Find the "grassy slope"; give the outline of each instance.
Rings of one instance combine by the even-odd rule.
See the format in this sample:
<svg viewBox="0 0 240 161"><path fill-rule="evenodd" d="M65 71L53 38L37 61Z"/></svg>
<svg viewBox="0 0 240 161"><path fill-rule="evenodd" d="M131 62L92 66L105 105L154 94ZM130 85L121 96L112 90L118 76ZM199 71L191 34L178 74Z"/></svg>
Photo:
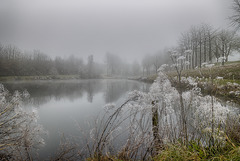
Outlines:
<svg viewBox="0 0 240 161"><path fill-rule="evenodd" d="M219 64L217 64L213 67L211 72L206 68L197 69L193 70L185 70L182 72L182 76L186 77L190 76L196 78L200 78L204 77L205 78L209 78L210 74L212 73L213 78L216 78L217 76L222 77L225 79L223 80L239 81L240 83L240 61L235 61L237 62L229 62L222 66ZM156 78L158 76L154 75L152 75L147 78L150 82L153 82ZM177 75L177 73L175 72L167 72L168 76L172 77Z"/></svg>
<svg viewBox="0 0 240 161"><path fill-rule="evenodd" d="M228 80L240 80L240 61L237 62L231 62L227 63L223 66L219 65L221 64L214 65L216 66L212 67L211 71L207 68L198 69L194 70L185 70L182 75L186 77L189 76L197 78L195 77L203 78L201 77L209 78L212 73L212 77L215 78L218 76Z"/></svg>
<svg viewBox="0 0 240 161"><path fill-rule="evenodd" d="M210 94L210 92L212 92L218 97L222 99L228 100L240 104L240 95L238 94L240 91L240 61L236 61L238 62L229 62L222 66L220 64L216 64L215 66L210 69L211 68L204 68L192 70L185 70L182 72L182 76L185 77L189 77L197 78L198 82L198 86L201 88L203 93ZM170 78L177 76L176 72L169 72L167 73ZM208 78L210 77L214 78L213 79L213 84L212 88L211 85L211 80ZM221 77L224 79L217 79L217 77Z"/></svg>
<svg viewBox="0 0 240 161"><path fill-rule="evenodd" d="M208 94L209 90L206 89L206 84L204 87L204 83L207 82L209 86L210 80L208 79L211 75L214 80L214 86L216 87L216 91L214 91L218 97L228 100L231 100L235 102L240 104L240 95L238 96L231 93L231 91L235 92L240 91L240 87L234 86L228 83L236 83L240 85L240 61L236 61L234 62L229 62L227 63L223 66L219 63L212 67L211 70L208 68L204 68L192 70L185 70L181 73L183 77L188 77L199 78L199 86L203 89L201 90L207 94ZM147 82L153 83L157 76L158 75L152 75L147 78ZM177 72L168 72L167 75L171 78L177 76ZM223 77L223 79L221 80L215 79L218 77Z"/></svg>

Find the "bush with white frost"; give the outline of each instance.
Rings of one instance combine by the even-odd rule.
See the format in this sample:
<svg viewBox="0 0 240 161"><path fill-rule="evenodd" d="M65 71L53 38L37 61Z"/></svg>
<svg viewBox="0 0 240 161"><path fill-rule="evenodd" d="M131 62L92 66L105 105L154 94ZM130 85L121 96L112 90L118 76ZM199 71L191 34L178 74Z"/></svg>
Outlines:
<svg viewBox="0 0 240 161"><path fill-rule="evenodd" d="M136 155L143 160L147 156L152 156L155 148L156 152L160 150L163 144L172 143L176 143L179 139L186 142L193 140L201 141L202 145L210 146L209 142L213 137L216 143L223 141L223 144L217 144L220 145L224 145L223 132L223 128L226 122L227 116L232 114L231 110L226 106L222 105L214 96L204 95L201 94L201 89L197 87L197 83L194 78L181 78L181 83L186 83L191 85L191 88L180 92L174 87L172 85L164 71L165 65L158 70L158 77L152 85L148 93L137 91L130 92L126 101L119 107L113 104L108 104L105 106L106 114L98 126L90 131L90 135L93 142L94 140L92 154L97 154L97 157L101 156L105 151L108 156L110 142L127 130L128 137L125 137L124 143L118 151L121 159L129 159Z"/></svg>
<svg viewBox="0 0 240 161"><path fill-rule="evenodd" d="M0 159L23 160L33 160L32 156L37 156L37 149L41 146L45 144L43 140L40 135L45 133L42 127L37 122L38 115L36 109L26 109L21 107L22 100L28 98L29 94L26 90L21 93L17 91L12 95L7 91L1 83L0 85Z"/></svg>

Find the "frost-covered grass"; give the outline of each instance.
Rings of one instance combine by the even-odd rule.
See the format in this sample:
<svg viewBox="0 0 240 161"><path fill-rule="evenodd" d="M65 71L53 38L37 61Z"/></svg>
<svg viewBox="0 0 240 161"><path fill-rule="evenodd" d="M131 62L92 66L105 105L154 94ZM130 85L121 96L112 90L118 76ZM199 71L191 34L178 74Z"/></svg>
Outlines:
<svg viewBox="0 0 240 161"><path fill-rule="evenodd" d="M202 93L207 94L213 94L217 97L228 101L232 101L240 104L240 63L238 62L229 62L224 66L220 66L216 65L210 68L204 68L192 70L185 70L182 72L182 76L185 77L190 77L195 78L195 79L198 83L198 87L200 87L202 91ZM172 84L176 84L177 83L177 79L173 80L175 76L176 78L177 74L176 72L169 72L167 73L172 82Z"/></svg>
<svg viewBox="0 0 240 161"><path fill-rule="evenodd" d="M236 80L224 79L220 80L214 79L214 84L219 85L228 85L230 83L236 83L240 85L240 80Z"/></svg>
<svg viewBox="0 0 240 161"><path fill-rule="evenodd" d="M187 77L192 76L190 77L199 78L208 78L212 75L213 78L219 77L223 77L224 79L235 80L240 80L240 62L230 62L232 63L228 63L225 65L224 66L218 65L213 66L211 70L212 70L210 74L209 69L210 68L204 68L204 67L196 69L186 70L185 69L182 73L182 76ZM171 76L175 76L178 74L175 72L169 72L168 75Z"/></svg>
<svg viewBox="0 0 240 161"><path fill-rule="evenodd" d="M202 95L201 90L198 86L196 79L189 77L188 78L182 77L181 83L190 84L192 88L184 89L181 86L177 88L173 87L167 75L163 72L163 68L160 68L158 76L152 85L148 93L137 91L130 92L128 99L123 106L117 108L114 104L106 105L106 109L110 116L102 131L100 127L90 131L94 147L92 154L89 158L98 159L107 158L111 160L133 160L138 159L142 160L146 159L161 160L201 160L207 159L211 160L232 159L236 159L239 153L238 134L237 127L240 127L238 117L236 115L236 125L233 130L228 121L228 117L234 118L236 114L233 109L226 105L221 104L214 96L206 95ZM121 126L119 132L127 127L129 131L128 136L121 148L117 150L117 153L112 153L107 149L114 148L112 142L116 136L116 129ZM122 126L122 122L124 118L130 118L130 123L126 121L126 126Z"/></svg>
<svg viewBox="0 0 240 161"><path fill-rule="evenodd" d="M240 63L240 61L228 61L230 62L226 62L225 65L228 65ZM217 65L221 65L221 63L214 63Z"/></svg>
<svg viewBox="0 0 240 161"><path fill-rule="evenodd" d="M181 161L197 160L222 161L220 160L225 161L225 160L230 161L240 160L240 121L238 117L231 117L227 119L227 121L225 131L217 131L218 135L222 135L222 141L218 144L214 146L210 147L205 146L198 141L200 140L195 140L191 141L188 145L184 145L179 142L180 143L170 144L166 145L165 149L157 156L152 160L183 160ZM209 130L205 130L204 132L211 131L210 128ZM224 144L220 144L224 142Z"/></svg>
<svg viewBox="0 0 240 161"><path fill-rule="evenodd" d="M232 62L229 62L224 65L226 66L221 66L220 64L216 64L212 69L212 72L213 78L222 77L223 77L223 79L227 81L240 83L240 61L236 61ZM190 77L188 76L195 78L209 78L210 76L209 69L204 67L200 69L183 70L182 75L184 77ZM157 77L157 75L152 75L148 77L145 79L150 80L147 82L154 82L154 81ZM168 77L173 77L177 76L177 72L173 71L169 72L167 72Z"/></svg>

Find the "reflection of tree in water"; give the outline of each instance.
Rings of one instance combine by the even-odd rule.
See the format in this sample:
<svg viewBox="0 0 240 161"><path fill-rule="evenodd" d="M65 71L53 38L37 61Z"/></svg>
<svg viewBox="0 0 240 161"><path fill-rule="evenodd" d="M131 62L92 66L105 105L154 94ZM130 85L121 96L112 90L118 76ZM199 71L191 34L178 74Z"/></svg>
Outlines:
<svg viewBox="0 0 240 161"><path fill-rule="evenodd" d="M86 91L87 89L87 98L88 102L92 103L93 101L93 97L96 92L97 94L97 90L99 92L101 90L102 86L101 82L100 82L96 80L90 80L92 81L88 81L86 88L87 86Z"/></svg>
<svg viewBox="0 0 240 161"><path fill-rule="evenodd" d="M31 94L31 99L24 103L37 106L43 105L53 99L58 100L65 98L69 99L71 102L84 96L85 92L87 95L87 99L89 102L93 102L95 93L104 92L105 102L112 102L116 101L123 95L128 91L137 90L148 91L149 85L145 83L133 81L123 80L97 80L91 79L93 80L65 80L43 81L28 81L3 83L10 92L14 92L15 90L22 91L26 90Z"/></svg>
<svg viewBox="0 0 240 161"><path fill-rule="evenodd" d="M86 80L82 81L36 81L28 82L8 83L4 83L4 84L9 91L12 92L16 90L22 91L26 89L30 93L31 97L30 101L26 102L35 106L39 106L48 102L52 99L59 100L63 98L66 98L72 101L79 98L83 97L83 96L85 92L87 93L89 102L93 101L93 98L94 94L100 92L102 87L102 81L90 80Z"/></svg>

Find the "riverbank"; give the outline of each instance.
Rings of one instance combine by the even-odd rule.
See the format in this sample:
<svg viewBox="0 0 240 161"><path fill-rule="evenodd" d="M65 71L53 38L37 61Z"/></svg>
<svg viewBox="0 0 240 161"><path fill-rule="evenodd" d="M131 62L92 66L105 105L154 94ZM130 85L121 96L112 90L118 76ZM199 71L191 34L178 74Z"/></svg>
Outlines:
<svg viewBox="0 0 240 161"><path fill-rule="evenodd" d="M219 65L221 64L216 64L216 65L210 68L204 68L192 70L184 70L182 73L182 77L191 77L196 79L194 80L198 83L198 87L202 88L201 89L203 94L214 95L219 98L224 100L227 101L236 102L234 103L240 104L240 61L236 61L238 62L231 62L227 63L223 66ZM176 72L169 72L168 75L172 82L172 84L176 84L177 81L174 81L173 77L176 77Z"/></svg>
<svg viewBox="0 0 240 161"><path fill-rule="evenodd" d="M2 76L0 77L0 81L10 81L27 80L62 80L79 79L127 79L129 78L117 76L109 76L103 75L96 78L83 78L79 76L81 75L41 75L39 76ZM128 79L131 80L137 80L135 79Z"/></svg>
<svg viewBox="0 0 240 161"><path fill-rule="evenodd" d="M79 75L41 75L37 76L2 76L0 77L0 81L10 81L27 80L62 80L79 79L91 79L89 78L83 78ZM109 78L105 78L102 76L100 76L96 78L90 78L93 79L111 79Z"/></svg>
<svg viewBox="0 0 240 161"><path fill-rule="evenodd" d="M194 78L198 85L198 87L200 87L203 94L208 94L208 95L212 94L221 99L227 101L236 102L234 103L240 104L240 61L235 61L237 62L229 62L222 66L220 64L216 64L211 68L205 68L190 70L184 70L182 73L182 77L186 77L184 78L190 77ZM170 72L166 72L173 86L177 86L178 82L176 78L178 74L174 71ZM145 81L152 83L153 83L156 78L156 74L151 76L147 77L146 76ZM137 80L141 81L141 78Z"/></svg>
<svg viewBox="0 0 240 161"><path fill-rule="evenodd" d="M80 76L78 75L48 75L46 76L4 76L0 77L0 81L10 81L25 80L60 80L75 79L80 79Z"/></svg>
<svg viewBox="0 0 240 161"><path fill-rule="evenodd" d="M219 63L214 66L210 68L204 67L198 69L190 70L183 70L182 75L184 77L188 77L190 76L194 78L207 78L211 77L215 79L215 78L220 77L225 80L239 81L240 79L240 61L237 61L233 62L229 62L227 63L223 66L219 64ZM171 76L176 76L176 72L168 72L168 75Z"/></svg>
<svg viewBox="0 0 240 161"><path fill-rule="evenodd" d="M145 77L146 76L138 77L132 77L128 78L129 80L142 81L140 82L151 83L152 84L157 77L157 75L152 75Z"/></svg>

